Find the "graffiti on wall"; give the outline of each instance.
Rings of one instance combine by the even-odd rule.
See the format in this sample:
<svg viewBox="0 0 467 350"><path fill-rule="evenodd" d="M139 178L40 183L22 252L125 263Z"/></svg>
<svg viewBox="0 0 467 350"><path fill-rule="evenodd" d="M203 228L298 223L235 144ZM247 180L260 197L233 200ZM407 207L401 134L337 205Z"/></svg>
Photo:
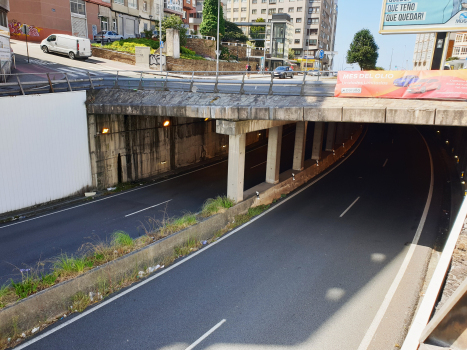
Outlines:
<svg viewBox="0 0 467 350"><path fill-rule="evenodd" d="M14 20L9 21L9 27L11 36L12 35L23 35L21 27L22 27L23 23L17 21L13 19ZM29 36L39 37L39 32L43 29L37 27L33 25L29 25Z"/></svg>

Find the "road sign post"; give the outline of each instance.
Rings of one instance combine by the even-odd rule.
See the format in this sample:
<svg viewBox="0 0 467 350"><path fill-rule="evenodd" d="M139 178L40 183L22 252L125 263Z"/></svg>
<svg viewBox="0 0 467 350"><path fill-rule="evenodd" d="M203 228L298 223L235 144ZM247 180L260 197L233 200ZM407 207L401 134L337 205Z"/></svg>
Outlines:
<svg viewBox="0 0 467 350"><path fill-rule="evenodd" d="M21 30L24 35L25 33L26 38L27 54L28 60L28 64L29 62L29 57L28 44L28 40L29 26L25 24L21 27Z"/></svg>
<svg viewBox="0 0 467 350"><path fill-rule="evenodd" d="M324 50L321 49L318 53L319 57L318 55L319 60L318 73L318 80L317 78L318 82L320 77L321 61L324 57Z"/></svg>

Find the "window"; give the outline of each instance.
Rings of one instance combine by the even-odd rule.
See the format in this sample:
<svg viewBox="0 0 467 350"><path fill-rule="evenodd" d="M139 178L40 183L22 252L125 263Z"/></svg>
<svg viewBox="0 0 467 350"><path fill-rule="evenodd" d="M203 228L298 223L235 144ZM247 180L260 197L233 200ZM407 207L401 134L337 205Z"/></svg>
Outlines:
<svg viewBox="0 0 467 350"><path fill-rule="evenodd" d="M302 12L302 7L297 7L297 12Z"/></svg>
<svg viewBox="0 0 467 350"><path fill-rule="evenodd" d="M319 19L317 18L308 18L307 24L311 25L312 24L319 24Z"/></svg>
<svg viewBox="0 0 467 350"><path fill-rule="evenodd" d="M229 8L227 8L226 12L229 13L231 12L231 9ZM191 18L193 14L190 14L190 16Z"/></svg>
<svg viewBox="0 0 467 350"><path fill-rule="evenodd" d="M460 53L460 47L454 47L454 49L453 54L455 55L459 55ZM457 37L456 40L457 42Z"/></svg>
<svg viewBox="0 0 467 350"><path fill-rule="evenodd" d="M466 55L467 53L467 47L462 47L461 50L461 55Z"/></svg>
<svg viewBox="0 0 467 350"><path fill-rule="evenodd" d="M117 32L118 32L117 21L118 20L114 18L113 20L112 18L112 31Z"/></svg>
<svg viewBox="0 0 467 350"><path fill-rule="evenodd" d="M295 29L295 33L301 33L301 29L299 28L297 29Z"/></svg>
<svg viewBox="0 0 467 350"><path fill-rule="evenodd" d="M289 7L288 9L288 13L293 13L294 11L294 7Z"/></svg>
<svg viewBox="0 0 467 350"><path fill-rule="evenodd" d="M278 13L283 13L283 8L279 8L278 11Z"/></svg>
<svg viewBox="0 0 467 350"><path fill-rule="evenodd" d="M294 42L294 44L300 44L300 39L295 39Z"/></svg>
<svg viewBox="0 0 467 350"><path fill-rule="evenodd" d="M310 14L315 13L319 13L319 7L311 7L308 9L308 13Z"/></svg>
<svg viewBox="0 0 467 350"><path fill-rule="evenodd" d="M72 13L82 15L86 15L85 10L85 5L84 0L70 0L71 12Z"/></svg>
<svg viewBox="0 0 467 350"><path fill-rule="evenodd" d="M307 35L317 35L318 33L318 29L307 29Z"/></svg>
<svg viewBox="0 0 467 350"><path fill-rule="evenodd" d="M277 0L269 0L269 3L272 4L276 4L277 2Z"/></svg>
<svg viewBox="0 0 467 350"><path fill-rule="evenodd" d="M294 49L294 52L295 56L300 56L302 52L300 49Z"/></svg>
<svg viewBox="0 0 467 350"><path fill-rule="evenodd" d="M244 22L246 21L246 17L241 17L241 21Z"/></svg>
<svg viewBox="0 0 467 350"><path fill-rule="evenodd" d="M124 0L114 0L114 3L119 4L125 5L124 4Z"/></svg>
<svg viewBox="0 0 467 350"><path fill-rule="evenodd" d="M234 8L233 11L234 12L239 12L239 9L238 8Z"/></svg>
<svg viewBox="0 0 467 350"><path fill-rule="evenodd" d="M257 0L252 0L252 4L257 4Z"/></svg>
<svg viewBox="0 0 467 350"><path fill-rule="evenodd" d="M0 11L0 26L7 27L8 27L7 14L6 12Z"/></svg>
<svg viewBox="0 0 467 350"><path fill-rule="evenodd" d="M257 10L255 9L253 9L252 12L252 14L257 14Z"/></svg>
<svg viewBox="0 0 467 350"><path fill-rule="evenodd" d="M143 11L146 12L148 11L148 6L147 1L144 1L143 6Z"/></svg>
<svg viewBox="0 0 467 350"><path fill-rule="evenodd" d="M261 14L266 14L266 9L261 9Z"/></svg>
<svg viewBox="0 0 467 350"><path fill-rule="evenodd" d="M100 17L101 21L100 23L101 31L105 31L109 30L108 25L108 18L106 17Z"/></svg>
<svg viewBox="0 0 467 350"><path fill-rule="evenodd" d="M317 40L315 39L306 39L306 41L305 45L308 46L316 46L317 44Z"/></svg>
<svg viewBox="0 0 467 350"><path fill-rule="evenodd" d="M241 12L246 12L247 8L246 7L242 7L241 10Z"/></svg>
<svg viewBox="0 0 467 350"><path fill-rule="evenodd" d="M137 0L128 0L128 7L133 8L135 8L136 10L137 6Z"/></svg>
<svg viewBox="0 0 467 350"><path fill-rule="evenodd" d="M301 23L302 22L302 18L296 18L296 23Z"/></svg>
<svg viewBox="0 0 467 350"><path fill-rule="evenodd" d="M273 9L269 9L269 13L268 11L269 15L275 14L276 13L276 9L275 8Z"/></svg>
<svg viewBox="0 0 467 350"><path fill-rule="evenodd" d="M238 18L233 18L233 22L238 22Z"/></svg>
<svg viewBox="0 0 467 350"><path fill-rule="evenodd" d="M147 23L144 23L144 31L147 31L148 30L148 26Z"/></svg>
<svg viewBox="0 0 467 350"><path fill-rule="evenodd" d="M293 18L290 18L290 22L293 23Z"/></svg>

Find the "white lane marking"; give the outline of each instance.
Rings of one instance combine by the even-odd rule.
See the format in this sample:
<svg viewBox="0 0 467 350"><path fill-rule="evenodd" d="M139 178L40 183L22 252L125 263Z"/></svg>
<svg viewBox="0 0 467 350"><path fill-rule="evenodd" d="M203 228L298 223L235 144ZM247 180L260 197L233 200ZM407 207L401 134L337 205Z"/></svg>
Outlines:
<svg viewBox="0 0 467 350"><path fill-rule="evenodd" d="M135 212L130 214L125 215L125 217L127 217L141 212L147 210L161 205L167 203L171 201L173 199L169 199L171 200L168 200L164 202L151 206L141 210Z"/></svg>
<svg viewBox="0 0 467 350"><path fill-rule="evenodd" d="M371 324L357 350L367 350L384 316L407 269L416 247L423 229L432 199L434 183L434 172L433 161L431 153L427 143L423 136L420 134L426 146L430 161L431 173L431 177L428 196L423 213L412 243L406 256L382 303Z"/></svg>
<svg viewBox="0 0 467 350"><path fill-rule="evenodd" d="M383 165L383 167L385 167L388 161L388 160L387 158Z"/></svg>
<svg viewBox="0 0 467 350"><path fill-rule="evenodd" d="M364 136L360 140L357 146L352 150L350 154L334 167L300 190L284 199L273 207L265 211L259 215L253 218L249 221L223 236L214 242L204 247L204 248L193 253L187 257L164 270L142 281L122 292L99 304L56 327L42 334L15 348L15 350L20 350L25 348L71 324L114 301L158 278L175 268L211 248L232 235L256 221L262 217L285 203L301 193L316 183L336 169L346 161L357 149L366 135L367 129Z"/></svg>
<svg viewBox="0 0 467 350"><path fill-rule="evenodd" d="M3 226L0 226L0 229L20 224L45 217L59 213L73 209L87 205L93 204L105 200L110 199L135 191L139 190L156 185L169 181L203 170L223 163L228 161L226 159L202 168L166 179L155 183L144 186L140 186L140 187L110 196L92 201L87 203L82 204L72 207L36 217L30 219L24 220ZM248 151L245 153L250 153L267 146L267 144L263 145ZM287 136L291 134L287 134Z"/></svg>
<svg viewBox="0 0 467 350"><path fill-rule="evenodd" d="M250 168L251 169L252 169L268 162L266 161L263 162L258 164Z"/></svg>
<svg viewBox="0 0 467 350"><path fill-rule="evenodd" d="M205 339L217 329L225 322L226 322L226 319L224 319L221 321L213 327L196 341L188 347L187 346L186 350L191 350Z"/></svg>
<svg viewBox="0 0 467 350"><path fill-rule="evenodd" d="M360 198L361 197L357 197L357 198L343 213L338 217L342 218L350 209Z"/></svg>

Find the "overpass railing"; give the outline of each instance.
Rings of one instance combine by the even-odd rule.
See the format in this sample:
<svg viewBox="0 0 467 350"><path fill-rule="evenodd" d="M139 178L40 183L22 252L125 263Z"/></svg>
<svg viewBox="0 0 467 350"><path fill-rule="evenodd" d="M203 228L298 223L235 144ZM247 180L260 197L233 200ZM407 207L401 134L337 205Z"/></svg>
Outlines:
<svg viewBox="0 0 467 350"><path fill-rule="evenodd" d="M334 83L337 72L305 72L294 72L293 78L279 79L274 76L274 72L254 72L223 71L218 73L209 71L198 72L194 71L174 71L168 72L146 71L83 71L79 77L74 73L58 71L35 73L7 74L5 83L0 83L0 96L19 95L95 89L118 89L195 92L272 95L313 96L329 97L334 96ZM323 82L323 74L327 81Z"/></svg>

